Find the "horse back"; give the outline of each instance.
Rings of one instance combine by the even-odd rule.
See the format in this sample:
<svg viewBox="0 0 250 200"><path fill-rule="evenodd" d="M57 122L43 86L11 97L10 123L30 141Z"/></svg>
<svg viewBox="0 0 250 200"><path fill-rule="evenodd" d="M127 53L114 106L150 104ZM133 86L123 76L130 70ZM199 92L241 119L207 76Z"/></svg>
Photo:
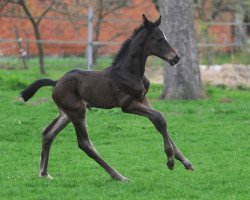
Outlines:
<svg viewBox="0 0 250 200"><path fill-rule="evenodd" d="M90 71L74 70L65 74L62 78L58 80L53 92L53 98L57 104L57 99L60 101L67 101L68 98L72 99L72 96L80 101L85 103L87 107L108 108L119 107L119 102L118 98L120 91L116 87L114 83L107 77L103 71Z"/></svg>

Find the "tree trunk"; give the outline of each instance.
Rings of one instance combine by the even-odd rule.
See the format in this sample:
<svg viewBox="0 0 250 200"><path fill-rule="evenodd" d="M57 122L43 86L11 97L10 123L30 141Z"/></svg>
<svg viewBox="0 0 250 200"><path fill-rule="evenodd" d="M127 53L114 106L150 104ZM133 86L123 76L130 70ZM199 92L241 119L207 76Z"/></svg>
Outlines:
<svg viewBox="0 0 250 200"><path fill-rule="evenodd" d="M41 38L38 25L35 25L33 24L35 35L37 41L36 45L37 43L38 52L39 60L40 72L41 74L45 74L46 72L45 73L44 61L44 57L43 44L41 42Z"/></svg>
<svg viewBox="0 0 250 200"><path fill-rule="evenodd" d="M192 0L188 0L182 1L178 0L159 0L160 6L160 12L162 15L162 29L165 33L169 41L172 45L175 50L180 54L181 59L175 68L171 67L168 63L165 64L164 71L164 85L162 93L161 98L166 99L196 99L201 97L201 89L200 76L198 54L195 35L193 20Z"/></svg>
<svg viewBox="0 0 250 200"><path fill-rule="evenodd" d="M28 17L33 27L35 34L35 35L37 42L36 42L38 50L39 62L40 70L41 74L45 74L44 61L44 57L43 44L41 42L41 38L39 28L39 23L40 23L42 19L46 14L52 7L56 0L52 1L51 5L47 8L39 18L36 22L35 20L31 13L26 4L26 1L20 0L18 2Z"/></svg>
<svg viewBox="0 0 250 200"><path fill-rule="evenodd" d="M17 42L17 45L19 49L19 57L22 61L24 70L25 69L28 69L27 60L27 54L24 49L23 47L22 40L19 35L19 31L17 27L14 27L14 30Z"/></svg>
<svg viewBox="0 0 250 200"><path fill-rule="evenodd" d="M95 31L95 36L94 41L99 41L100 31L100 29L101 23L99 19L96 24ZM93 49L93 65L96 65L97 59L97 55L99 46L97 45L95 45Z"/></svg>
<svg viewBox="0 0 250 200"><path fill-rule="evenodd" d="M238 46L236 46L235 50L242 50L243 46L247 43L247 34L246 27L243 25L244 21L244 17L246 14L244 9L244 5L243 1L239 1L236 6L235 11L234 20L235 24L234 31L234 43Z"/></svg>

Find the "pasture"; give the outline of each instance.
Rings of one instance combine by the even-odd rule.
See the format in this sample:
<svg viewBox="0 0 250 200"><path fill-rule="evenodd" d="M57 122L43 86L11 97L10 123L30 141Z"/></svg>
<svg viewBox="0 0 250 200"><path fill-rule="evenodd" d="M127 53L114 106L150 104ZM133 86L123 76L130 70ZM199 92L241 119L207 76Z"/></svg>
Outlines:
<svg viewBox="0 0 250 200"><path fill-rule="evenodd" d="M51 88L42 88L28 103L24 103L19 97L19 93L26 85L39 78L43 77L38 72L38 66L27 71L14 70L0 70L0 147L1 151L0 170L0 199L178 199L231 199L249 199L250 192L250 144L249 134L250 130L250 90L233 90L225 88L206 87L208 98L194 101L163 101L157 100L161 90L161 85L152 85L148 95L154 108L163 112L168 122L168 128L173 139L184 154L192 163L195 169L191 172L186 170L177 160L174 171L168 170L166 166L166 158L163 148L162 138L146 118L122 113L119 109L106 110L96 109L88 111L87 120L90 136L100 155L115 168L131 180L126 183L112 181L108 174L77 147L76 137L72 125L70 125L58 135L53 144L50 157L49 172L55 179L51 180L38 178L41 144L41 130L57 115L57 109L51 98ZM54 66L47 68L49 78L57 79L70 68Z"/></svg>

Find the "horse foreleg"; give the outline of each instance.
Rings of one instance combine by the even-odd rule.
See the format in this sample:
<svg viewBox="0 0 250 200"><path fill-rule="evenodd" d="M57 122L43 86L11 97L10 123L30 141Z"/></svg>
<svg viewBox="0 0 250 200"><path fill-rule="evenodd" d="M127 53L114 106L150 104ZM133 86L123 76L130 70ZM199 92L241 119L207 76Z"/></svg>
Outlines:
<svg viewBox="0 0 250 200"><path fill-rule="evenodd" d="M175 159L179 160L184 166L185 168L189 170L193 170L193 167L190 161L186 158L175 144L171 138L169 135L171 143L173 147L174 155ZM148 107L149 108L153 109L152 108L152 107L147 98L145 97L142 101L141 103Z"/></svg>
<svg viewBox="0 0 250 200"><path fill-rule="evenodd" d="M48 166L49 154L51 145L53 141L57 134L67 126L70 122L69 118L62 112L60 112L57 118L52 121L49 126L44 129L42 135L42 151L41 155L40 170L39 175L40 177L44 177L53 178L48 174L47 170Z"/></svg>
<svg viewBox="0 0 250 200"><path fill-rule="evenodd" d="M158 111L154 110L148 106L150 105L146 99L145 100L141 102L136 101L130 102L132 103L125 107L122 107L122 111L128 113L130 113L140 115L146 117L153 123L155 127L161 134L163 138L164 144L164 149L168 159L167 164L168 168L172 170L174 167L174 149L172 144L171 139L168 133L167 128L167 124L165 119L162 114Z"/></svg>

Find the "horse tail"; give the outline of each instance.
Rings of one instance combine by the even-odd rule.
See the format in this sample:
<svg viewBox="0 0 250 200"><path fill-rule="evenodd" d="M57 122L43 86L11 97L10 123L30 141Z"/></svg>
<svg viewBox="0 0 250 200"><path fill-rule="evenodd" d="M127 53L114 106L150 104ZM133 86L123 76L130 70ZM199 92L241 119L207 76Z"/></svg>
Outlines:
<svg viewBox="0 0 250 200"><path fill-rule="evenodd" d="M56 84L58 82L50 79L41 79L39 80L38 80L29 85L27 88L20 93L21 95L21 96L26 103L37 91L39 89L42 87L47 86L53 86L53 88Z"/></svg>

